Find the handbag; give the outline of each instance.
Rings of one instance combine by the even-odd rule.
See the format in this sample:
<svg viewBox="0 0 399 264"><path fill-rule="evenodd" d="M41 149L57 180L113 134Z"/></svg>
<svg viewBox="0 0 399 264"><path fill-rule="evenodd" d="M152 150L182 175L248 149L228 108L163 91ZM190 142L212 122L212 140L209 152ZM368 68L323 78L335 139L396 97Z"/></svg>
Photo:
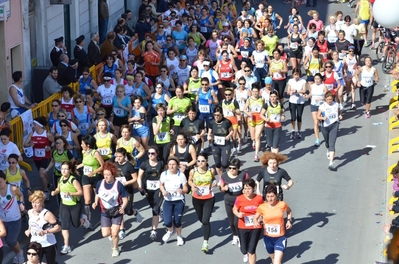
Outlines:
<svg viewBox="0 0 399 264"><path fill-rule="evenodd" d="M119 205L108 209L105 209L104 213L105 213L107 217L114 217L119 215L120 214L119 211L120 207Z"/></svg>

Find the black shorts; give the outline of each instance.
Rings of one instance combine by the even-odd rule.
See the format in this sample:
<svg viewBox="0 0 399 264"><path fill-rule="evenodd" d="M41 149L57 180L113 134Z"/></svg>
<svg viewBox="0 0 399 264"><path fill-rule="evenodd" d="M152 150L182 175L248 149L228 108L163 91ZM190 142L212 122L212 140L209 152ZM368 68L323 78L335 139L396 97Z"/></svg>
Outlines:
<svg viewBox="0 0 399 264"><path fill-rule="evenodd" d="M128 124L128 116L122 117L121 117L114 115L113 120L113 122L114 126L118 126L119 127L125 124Z"/></svg>
<svg viewBox="0 0 399 264"><path fill-rule="evenodd" d="M221 81L221 85L225 87L225 88L229 88L233 87L231 81L229 81L219 80Z"/></svg>
<svg viewBox="0 0 399 264"><path fill-rule="evenodd" d="M301 59L303 55L302 51L298 49L299 50L291 51L290 49L289 53L289 57L292 58Z"/></svg>
<svg viewBox="0 0 399 264"><path fill-rule="evenodd" d="M101 104L101 108L102 107L105 109L106 113L106 118L109 118L113 112L113 106L106 106Z"/></svg>
<svg viewBox="0 0 399 264"><path fill-rule="evenodd" d="M379 25L377 21L375 19L372 24L372 27L375 29L379 28Z"/></svg>
<svg viewBox="0 0 399 264"><path fill-rule="evenodd" d="M82 186L89 185L93 186L92 187L92 188L96 188L98 181L102 180L103 178L102 174L97 174L97 175L93 177L89 177L85 175L82 176Z"/></svg>
<svg viewBox="0 0 399 264"><path fill-rule="evenodd" d="M41 168L46 169L48 166L50 162L50 159L44 159L40 160L34 160L35 165L38 171Z"/></svg>

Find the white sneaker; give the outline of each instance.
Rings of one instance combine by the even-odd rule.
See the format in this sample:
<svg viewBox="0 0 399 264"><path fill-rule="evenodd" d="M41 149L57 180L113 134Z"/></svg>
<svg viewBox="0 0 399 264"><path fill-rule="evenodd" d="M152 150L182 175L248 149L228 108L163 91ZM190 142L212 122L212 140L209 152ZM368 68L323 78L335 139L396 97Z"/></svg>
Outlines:
<svg viewBox="0 0 399 264"><path fill-rule="evenodd" d="M123 240L126 236L126 234L124 230L120 230L118 234L120 240Z"/></svg>
<svg viewBox="0 0 399 264"><path fill-rule="evenodd" d="M342 104L340 102L339 107L341 111L345 109L344 108Z"/></svg>
<svg viewBox="0 0 399 264"><path fill-rule="evenodd" d="M108 240L112 242L112 235L110 235L109 237L108 235Z"/></svg>
<svg viewBox="0 0 399 264"><path fill-rule="evenodd" d="M230 157L231 155L231 157L236 155L237 153L237 149L236 148L232 148L232 151Z"/></svg>
<svg viewBox="0 0 399 264"><path fill-rule="evenodd" d="M118 257L119 255L119 249L117 248L112 248L112 257Z"/></svg>
<svg viewBox="0 0 399 264"><path fill-rule="evenodd" d="M154 241L157 239L157 234L156 230L152 230L150 234L150 238L153 242Z"/></svg>
<svg viewBox="0 0 399 264"><path fill-rule="evenodd" d="M233 236L232 245L236 245L235 246L239 245L239 237L237 236Z"/></svg>
<svg viewBox="0 0 399 264"><path fill-rule="evenodd" d="M162 238L163 241L166 242L170 239L169 238L175 233L172 231L167 231L166 233Z"/></svg>
<svg viewBox="0 0 399 264"><path fill-rule="evenodd" d="M64 245L61 250L60 253L61 255L65 255L71 252L71 250L70 246L66 246Z"/></svg>
<svg viewBox="0 0 399 264"><path fill-rule="evenodd" d="M330 155L329 150L327 150L326 154L328 161L330 159Z"/></svg>
<svg viewBox="0 0 399 264"><path fill-rule="evenodd" d="M86 230L87 229L91 226L91 224L88 219L86 215L84 214L81 215L81 219L85 220L84 221L83 226Z"/></svg>
<svg viewBox="0 0 399 264"><path fill-rule="evenodd" d="M136 216L136 219L140 224L143 220L143 218L139 212L138 209L134 208L134 209L136 213L135 218Z"/></svg>
<svg viewBox="0 0 399 264"><path fill-rule="evenodd" d="M22 251L18 254L16 254L13 260L13 264L15 263L16 264L21 264L25 262L24 255L23 257L23 253Z"/></svg>
<svg viewBox="0 0 399 264"><path fill-rule="evenodd" d="M181 236L177 236L177 246L183 246L184 245L184 241L182 237Z"/></svg>
<svg viewBox="0 0 399 264"><path fill-rule="evenodd" d="M346 93L343 95L343 101L346 102L347 102L348 97Z"/></svg>
<svg viewBox="0 0 399 264"><path fill-rule="evenodd" d="M250 260L249 259L248 254L244 254L246 255L243 255L243 262L246 263Z"/></svg>
<svg viewBox="0 0 399 264"><path fill-rule="evenodd" d="M238 144L237 152L240 153L241 153L242 148L242 144Z"/></svg>

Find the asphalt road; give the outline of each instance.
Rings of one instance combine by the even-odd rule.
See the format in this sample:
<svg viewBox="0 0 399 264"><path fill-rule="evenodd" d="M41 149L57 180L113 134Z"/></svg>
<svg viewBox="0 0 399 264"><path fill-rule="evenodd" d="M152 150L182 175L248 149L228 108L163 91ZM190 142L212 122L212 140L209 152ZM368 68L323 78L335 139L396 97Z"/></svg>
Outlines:
<svg viewBox="0 0 399 264"><path fill-rule="evenodd" d="M382 76L380 65L376 65L382 78L375 91L370 119L364 119L362 106L355 111L346 111L341 123L337 143L336 172L327 170L328 162L323 144L317 148L313 147L314 140L313 129L309 106L304 107L302 140L290 140L288 134L291 130L288 122L285 122L281 151L290 158L280 166L288 171L295 184L284 196L285 200L293 210L294 222L293 228L287 232L288 246L284 255L283 263L329 264L336 263L372 263L376 260L382 260L382 248L383 234L381 227L386 211L385 202L385 174L387 166L386 147L387 143L388 93L383 93L383 85L388 84L388 76ZM127 237L120 242L121 253L118 258L111 258L111 242L101 236L98 213L94 213L95 232L88 232L81 228L71 232L72 253L58 257L58 263L191 263L195 264L214 263L242 263L242 256L238 247L231 245L232 236L229 229L221 193L216 194L216 202L211 221L210 253L206 255L200 251L202 243L202 230L192 206L190 194L186 196L186 210L183 219L183 236L186 244L180 247L176 246L176 236L172 237L167 244L159 243L164 232L161 224L158 233L158 242L152 242L149 238L151 219L151 212L146 201L140 194L135 193L136 206L144 217L143 223L137 223L134 217L126 217ZM244 163L242 169L247 170L251 177L257 176L261 164L253 162L253 154L251 146L247 145L239 157ZM340 9L347 15L354 11L343 4L329 4L322 2L318 7L322 19L326 22L326 16ZM261 240L257 247L258 263L271 263ZM289 6L279 2L273 4L276 11L286 20ZM40 186L37 173L28 173L34 185ZM308 22L307 9L303 6L299 7L304 20ZM13 255L6 252L4 263L11 263ZM56 206L54 201L49 201L47 208L55 210ZM59 250L63 244L62 236L57 234ZM364 54L370 53L371 49L365 48ZM211 157L209 163L214 164ZM25 222L22 229L27 228Z"/></svg>

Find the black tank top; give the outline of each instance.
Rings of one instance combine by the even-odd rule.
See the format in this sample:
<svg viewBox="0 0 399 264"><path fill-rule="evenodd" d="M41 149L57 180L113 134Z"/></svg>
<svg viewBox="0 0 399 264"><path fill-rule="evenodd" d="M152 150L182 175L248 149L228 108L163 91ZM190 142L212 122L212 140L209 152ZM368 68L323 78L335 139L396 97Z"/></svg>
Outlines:
<svg viewBox="0 0 399 264"><path fill-rule="evenodd" d="M291 48L291 44L290 46L290 50L294 51L298 50L302 50L302 45L301 47L302 42L302 38L301 40L299 33L295 38L293 35L291 36L290 43L294 43L296 42L298 43L298 47L295 49L296 48Z"/></svg>
<svg viewBox="0 0 399 264"><path fill-rule="evenodd" d="M185 162L190 163L192 160L192 158L189 152L189 144L186 144L185 152L181 153L178 151L178 145L175 145L175 156L179 158L180 162Z"/></svg>

